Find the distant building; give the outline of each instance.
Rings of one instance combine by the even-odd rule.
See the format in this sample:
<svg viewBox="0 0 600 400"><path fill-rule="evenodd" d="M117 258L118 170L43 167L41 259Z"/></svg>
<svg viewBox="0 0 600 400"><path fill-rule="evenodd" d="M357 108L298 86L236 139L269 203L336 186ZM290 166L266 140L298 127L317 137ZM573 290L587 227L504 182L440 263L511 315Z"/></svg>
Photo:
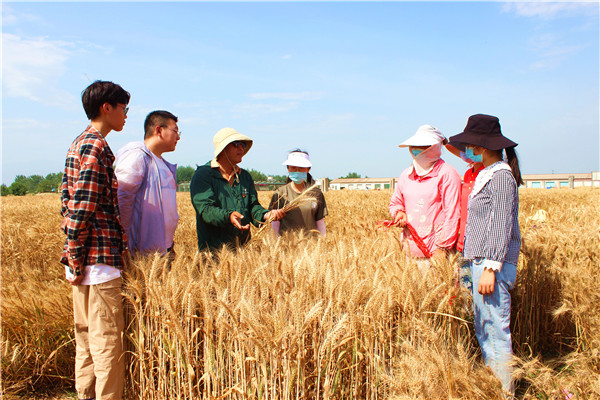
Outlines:
<svg viewBox="0 0 600 400"><path fill-rule="evenodd" d="M533 174L523 175L524 187L531 188L567 188L590 187L600 187L600 172L591 172L589 173L573 173L551 174Z"/></svg>
<svg viewBox="0 0 600 400"><path fill-rule="evenodd" d="M346 189L351 190L394 190L395 178L339 178L331 180L329 185L329 189L334 190L342 190Z"/></svg>
<svg viewBox="0 0 600 400"><path fill-rule="evenodd" d="M600 187L600 172L583 173L545 174L530 174L522 176L524 183L522 187L531 188L568 188L591 187ZM320 187L323 192L330 190L394 190L396 182L396 178L391 178L341 178L330 180L326 178L315 179L315 184ZM255 186L257 190L275 190L286 183L274 182L272 178L265 182L255 182ZM178 191L189 191L189 182L183 182L178 185Z"/></svg>
<svg viewBox="0 0 600 400"><path fill-rule="evenodd" d="M522 187L531 188L568 188L591 187L600 187L600 172L592 172L590 173L543 174L531 174L522 176L524 183ZM331 181L329 186L330 190L392 190L395 188L396 178L339 178Z"/></svg>

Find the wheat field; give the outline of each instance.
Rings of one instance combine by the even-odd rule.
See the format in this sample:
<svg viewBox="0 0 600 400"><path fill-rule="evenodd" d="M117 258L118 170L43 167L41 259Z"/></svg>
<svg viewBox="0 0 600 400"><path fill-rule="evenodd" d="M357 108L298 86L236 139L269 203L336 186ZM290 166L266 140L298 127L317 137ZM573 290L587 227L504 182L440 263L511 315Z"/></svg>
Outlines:
<svg viewBox="0 0 600 400"><path fill-rule="evenodd" d="M330 215L326 219L328 234L324 239L295 233L275 240L268 230L254 230L251 244L237 251L224 250L210 256L196 253L195 216L187 193L178 193L180 220L175 239L177 256L169 269L161 257L139 258L127 273L125 286L127 366L126 399L501 399L499 383L481 361L473 330L469 295L456 286L456 255L435 263L424 273L402 253L398 227L385 231L376 228L376 222L388 218L389 191L342 191L325 193ZM524 240L513 297L512 326L519 399L600 399L600 191L596 189L554 190L520 189L520 222ZM58 262L65 235L60 232L59 195L39 195L1 198L1 350L2 394L8 398L72 398L65 391L72 390L74 349L70 287L64 279L64 269ZM531 218L541 209L548 213L544 223ZM272 193L260 192L260 202L266 206Z"/></svg>

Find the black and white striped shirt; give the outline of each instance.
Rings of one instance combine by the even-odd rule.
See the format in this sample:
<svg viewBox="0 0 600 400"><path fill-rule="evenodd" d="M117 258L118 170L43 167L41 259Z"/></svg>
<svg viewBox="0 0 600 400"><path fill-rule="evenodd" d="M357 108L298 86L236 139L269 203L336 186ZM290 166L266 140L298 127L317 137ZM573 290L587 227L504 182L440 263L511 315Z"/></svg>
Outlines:
<svg viewBox="0 0 600 400"><path fill-rule="evenodd" d="M485 258L487 265L496 271L505 262L517 265L521 242L521 237L518 220L518 191L516 182L510 170L498 170L484 187L469 200L465 237L464 254L465 259ZM491 169L498 163L494 163L485 169Z"/></svg>

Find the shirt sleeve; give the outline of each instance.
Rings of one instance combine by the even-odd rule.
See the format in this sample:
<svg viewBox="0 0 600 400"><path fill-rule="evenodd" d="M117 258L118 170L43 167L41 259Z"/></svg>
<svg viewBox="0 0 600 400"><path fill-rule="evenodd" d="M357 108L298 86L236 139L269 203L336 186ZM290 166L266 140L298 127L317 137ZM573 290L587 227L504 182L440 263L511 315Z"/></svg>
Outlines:
<svg viewBox="0 0 600 400"><path fill-rule="evenodd" d="M120 216L121 223L126 230L129 238L131 236L130 232L131 222L131 218L133 211L135 199L137 194L141 188L147 172L145 154L143 151L138 149L129 151L117 158L115 166L115 173L117 177L118 185L118 196Z"/></svg>
<svg viewBox="0 0 600 400"><path fill-rule="evenodd" d="M402 177L399 177L393 194L390 201L388 208L392 219L395 218L396 214L400 211L405 212L405 208L404 197L402 193L402 185L401 183Z"/></svg>
<svg viewBox="0 0 600 400"><path fill-rule="evenodd" d="M314 189L317 190L316 198L317 197L318 208L315 215L315 221L318 221L323 220L324 217L328 215L328 210L323 192L320 189L316 188Z"/></svg>
<svg viewBox="0 0 600 400"><path fill-rule="evenodd" d="M68 218L65 225L65 232L67 236L68 259L69 265L76 275L79 275L83 269L85 256L85 243L90 232L89 226L91 218L95 212L98 206L100 185L99 186L100 174L99 155L102 150L97 143L82 145L80 152L80 168L75 182L73 182L73 194L70 204L71 213Z"/></svg>
<svg viewBox="0 0 600 400"><path fill-rule="evenodd" d="M285 206L285 200L282 193L281 189L277 189L279 190L275 190L271 198L268 209L270 210L277 209L281 208Z"/></svg>
<svg viewBox="0 0 600 400"><path fill-rule="evenodd" d="M198 213L204 222L216 226L223 226L230 223L229 215L234 211L221 208L217 202L217 195L213 190L211 173L203 167L199 167L193 176L190 186L191 197L194 208Z"/></svg>
<svg viewBox="0 0 600 400"><path fill-rule="evenodd" d="M500 271L502 267L503 263L501 262L494 261L487 259L483 259L483 268L486 269L490 269L494 271Z"/></svg>
<svg viewBox="0 0 600 400"><path fill-rule="evenodd" d="M516 182L509 171L497 171L489 182L491 195L491 210L488 221L486 231L486 235L487 239L484 244L483 257L488 260L503 263L506 257L512 232L512 227L516 204L515 200L516 192Z"/></svg>
<svg viewBox="0 0 600 400"><path fill-rule="evenodd" d="M459 175L455 170L451 169L446 173L444 177L440 182L440 190L442 206L444 217L439 232L436 236L436 247L445 249L453 247L457 240L459 231L461 187L461 179Z"/></svg>
<svg viewBox="0 0 600 400"><path fill-rule="evenodd" d="M247 189L250 198L249 205L250 212L252 216L252 222L257 228L264 219L264 215L268 212L259 202L257 192L254 185L254 181L248 173L249 180L249 184Z"/></svg>
<svg viewBox="0 0 600 400"><path fill-rule="evenodd" d="M321 219L316 221L316 226L317 230L321 233L322 236L326 236L326 227L324 219Z"/></svg>

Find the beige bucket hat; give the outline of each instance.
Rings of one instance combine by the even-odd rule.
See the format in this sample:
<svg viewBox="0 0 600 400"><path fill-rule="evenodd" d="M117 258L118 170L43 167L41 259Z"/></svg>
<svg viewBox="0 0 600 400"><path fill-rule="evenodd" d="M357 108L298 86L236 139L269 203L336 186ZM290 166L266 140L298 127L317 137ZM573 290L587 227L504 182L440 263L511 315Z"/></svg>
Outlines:
<svg viewBox="0 0 600 400"><path fill-rule="evenodd" d="M216 160L217 156L224 150L227 145L233 142L238 141L242 141L246 142L246 147L244 153L245 156L252 146L253 142L250 138L238 132L234 129L229 127L226 127L221 129L214 135L213 139L213 143L215 148L214 153L214 159Z"/></svg>

